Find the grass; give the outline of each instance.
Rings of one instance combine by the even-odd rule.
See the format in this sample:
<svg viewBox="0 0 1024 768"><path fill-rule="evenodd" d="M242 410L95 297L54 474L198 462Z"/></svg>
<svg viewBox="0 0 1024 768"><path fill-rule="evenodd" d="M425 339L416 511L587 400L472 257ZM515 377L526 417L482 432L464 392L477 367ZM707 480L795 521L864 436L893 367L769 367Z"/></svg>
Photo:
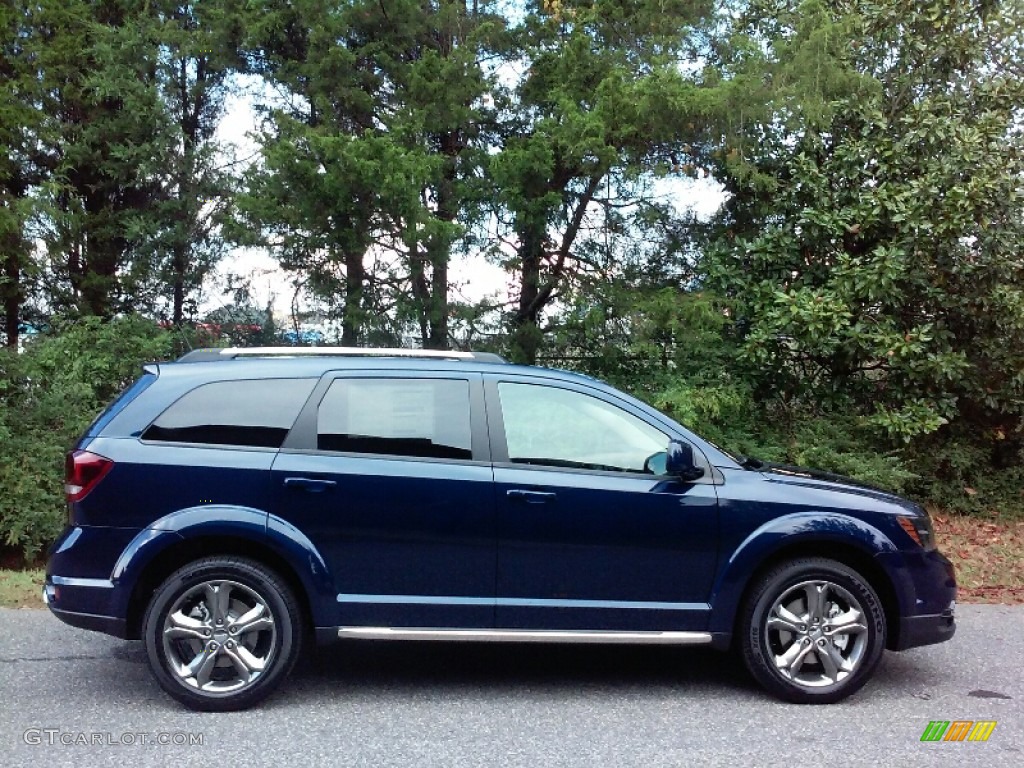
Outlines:
<svg viewBox="0 0 1024 768"><path fill-rule="evenodd" d="M960 587L958 601L966 603L1024 604L1024 520L1002 521L997 518L982 518L948 514L932 510L940 550L953 561ZM0 606L19 608L44 608L40 594L44 576L42 569L14 570L0 569Z"/></svg>
<svg viewBox="0 0 1024 768"><path fill-rule="evenodd" d="M44 608L41 593L45 573L40 569L16 570L0 569L0 607L15 608Z"/></svg>

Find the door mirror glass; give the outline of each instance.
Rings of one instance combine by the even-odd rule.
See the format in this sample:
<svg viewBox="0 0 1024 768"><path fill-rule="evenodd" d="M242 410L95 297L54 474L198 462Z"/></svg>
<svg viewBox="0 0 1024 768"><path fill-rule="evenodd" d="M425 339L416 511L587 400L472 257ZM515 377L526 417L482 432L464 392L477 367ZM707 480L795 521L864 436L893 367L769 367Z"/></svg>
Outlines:
<svg viewBox="0 0 1024 768"><path fill-rule="evenodd" d="M648 457L645 461L644 468L644 472L649 474L662 475L668 474L667 469L667 465L668 455L667 451L660 451Z"/></svg>

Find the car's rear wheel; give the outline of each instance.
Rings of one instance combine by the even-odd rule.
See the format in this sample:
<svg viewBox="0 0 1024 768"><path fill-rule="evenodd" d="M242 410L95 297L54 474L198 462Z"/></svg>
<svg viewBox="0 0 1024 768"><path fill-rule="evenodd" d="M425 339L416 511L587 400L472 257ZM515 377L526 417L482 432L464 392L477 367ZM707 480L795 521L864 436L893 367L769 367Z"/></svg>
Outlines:
<svg viewBox="0 0 1024 768"><path fill-rule="evenodd" d="M739 640L746 665L755 678L772 693L785 700L797 703L831 703L842 699L858 690L867 682L880 660L885 646L886 632L885 616L879 598L866 579L850 567L827 558L803 558L779 565L763 575L753 587L744 605Z"/></svg>
<svg viewBox="0 0 1024 768"><path fill-rule="evenodd" d="M156 591L144 617L143 630L150 666L159 684L173 697L195 710L222 711L242 709L261 701L275 689L294 666L302 644L303 625L300 609L290 589L279 576L256 561L235 557L209 557L189 564L170 575Z"/></svg>

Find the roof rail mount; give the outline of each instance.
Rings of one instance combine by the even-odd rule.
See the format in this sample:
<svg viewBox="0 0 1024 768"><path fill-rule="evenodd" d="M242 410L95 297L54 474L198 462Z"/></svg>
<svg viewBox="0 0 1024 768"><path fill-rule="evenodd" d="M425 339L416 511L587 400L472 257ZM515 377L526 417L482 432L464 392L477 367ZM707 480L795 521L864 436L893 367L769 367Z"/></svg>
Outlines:
<svg viewBox="0 0 1024 768"><path fill-rule="evenodd" d="M250 347L204 348L193 350L178 358L177 362L205 362L253 357L319 357L324 356L359 357L357 356L424 358L466 360L474 360L480 362L505 363L505 359L494 353L400 348L324 347L302 347L275 346L271 347Z"/></svg>

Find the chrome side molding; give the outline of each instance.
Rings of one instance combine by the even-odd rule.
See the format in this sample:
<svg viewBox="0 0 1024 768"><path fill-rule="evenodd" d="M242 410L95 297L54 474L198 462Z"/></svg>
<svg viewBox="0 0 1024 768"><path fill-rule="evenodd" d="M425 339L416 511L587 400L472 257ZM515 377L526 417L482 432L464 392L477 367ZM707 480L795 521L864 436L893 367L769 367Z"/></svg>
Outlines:
<svg viewBox="0 0 1024 768"><path fill-rule="evenodd" d="M466 641L477 642L534 642L567 643L623 644L699 645L712 643L711 633L684 631L640 631L556 630L491 629L452 629L377 627L338 627L338 636L342 639Z"/></svg>

